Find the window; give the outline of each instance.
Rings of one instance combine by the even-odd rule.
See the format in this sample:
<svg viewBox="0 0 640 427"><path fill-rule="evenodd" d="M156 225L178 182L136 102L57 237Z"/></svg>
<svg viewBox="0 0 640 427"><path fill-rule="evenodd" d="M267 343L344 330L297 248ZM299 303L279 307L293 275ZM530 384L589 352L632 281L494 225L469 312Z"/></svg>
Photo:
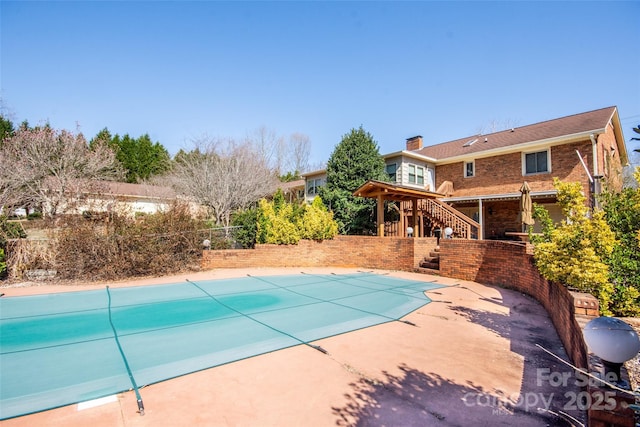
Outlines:
<svg viewBox="0 0 640 427"><path fill-rule="evenodd" d="M323 184L323 180L321 179L309 179L307 183L307 195L313 196L319 193L319 189Z"/></svg>
<svg viewBox="0 0 640 427"><path fill-rule="evenodd" d="M472 177L475 175L474 166L474 162L472 161L470 162L464 162L464 177Z"/></svg>
<svg viewBox="0 0 640 427"><path fill-rule="evenodd" d="M529 153L525 153L524 158L525 175L531 174L544 173L549 172L549 150L545 150L539 152Z"/></svg>
<svg viewBox="0 0 640 427"><path fill-rule="evenodd" d="M424 185L424 168L420 166L412 165L408 165L409 171L408 182L411 184L415 184Z"/></svg>
<svg viewBox="0 0 640 427"><path fill-rule="evenodd" d="M386 173L389 175L391 182L396 182L397 172L397 164L393 163L394 164L390 164L386 165Z"/></svg>

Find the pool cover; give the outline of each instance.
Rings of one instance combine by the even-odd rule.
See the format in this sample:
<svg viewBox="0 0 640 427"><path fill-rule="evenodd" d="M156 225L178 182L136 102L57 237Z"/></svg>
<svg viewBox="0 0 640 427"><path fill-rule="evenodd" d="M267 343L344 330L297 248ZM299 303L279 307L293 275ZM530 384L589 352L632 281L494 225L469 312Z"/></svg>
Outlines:
<svg viewBox="0 0 640 427"><path fill-rule="evenodd" d="M96 290L22 297L0 298L0 420L119 393L171 378L276 350L303 344L311 345L315 340L399 319L431 301L423 292L443 286L434 282L411 281L373 273L357 273L345 275L328 275L248 276L242 278L111 289L107 287Z"/></svg>

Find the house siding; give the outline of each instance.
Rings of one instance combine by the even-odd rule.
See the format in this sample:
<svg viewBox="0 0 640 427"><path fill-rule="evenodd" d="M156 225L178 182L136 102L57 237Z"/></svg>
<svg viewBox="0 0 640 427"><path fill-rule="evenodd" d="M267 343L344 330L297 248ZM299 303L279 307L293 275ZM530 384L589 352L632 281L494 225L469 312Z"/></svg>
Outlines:
<svg viewBox="0 0 640 427"><path fill-rule="evenodd" d="M605 177L607 185L614 190L621 190L623 185L622 176L622 171L623 167L614 132L613 126L609 124L606 129L605 133L599 135L597 139L598 147L598 173Z"/></svg>
<svg viewBox="0 0 640 427"><path fill-rule="evenodd" d="M435 180L434 175L435 167L432 163L420 161L418 160L402 156L404 157L397 157L386 159L385 160L386 165L396 163L398 166L396 182L402 185L430 191L435 191L434 182ZM409 183L409 164L424 168L424 184Z"/></svg>
<svg viewBox="0 0 640 427"><path fill-rule="evenodd" d="M463 162L440 165L436 167L436 187L440 186L445 181L452 181L454 190L453 197L479 196L497 194L515 193L520 191L523 181L528 181L532 192L554 190L552 178L557 177L564 181L580 182L583 186L585 194L589 194L589 183L587 175L577 158L576 149L581 153L587 165L592 164L592 153L591 142L587 140L574 143L549 147L551 151L550 160L551 172L531 175L523 175L522 162L523 151L490 157L475 159L475 177L464 178ZM539 148L525 151L527 152L544 150L546 148Z"/></svg>

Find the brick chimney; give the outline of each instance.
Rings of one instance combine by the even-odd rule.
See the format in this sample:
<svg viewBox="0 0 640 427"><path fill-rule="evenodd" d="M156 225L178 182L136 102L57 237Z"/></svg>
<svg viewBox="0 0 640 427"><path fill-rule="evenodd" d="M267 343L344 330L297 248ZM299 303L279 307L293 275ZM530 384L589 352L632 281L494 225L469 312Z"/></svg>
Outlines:
<svg viewBox="0 0 640 427"><path fill-rule="evenodd" d="M412 151L419 150L424 147L423 146L423 137L420 135L419 135L406 139L406 150L408 151Z"/></svg>

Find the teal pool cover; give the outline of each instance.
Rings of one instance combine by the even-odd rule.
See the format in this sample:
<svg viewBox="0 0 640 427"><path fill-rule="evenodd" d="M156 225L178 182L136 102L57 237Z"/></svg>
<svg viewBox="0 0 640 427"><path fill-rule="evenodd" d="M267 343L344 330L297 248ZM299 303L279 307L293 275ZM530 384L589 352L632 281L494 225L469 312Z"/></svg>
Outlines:
<svg viewBox="0 0 640 427"><path fill-rule="evenodd" d="M443 286L435 282L411 281L373 273L356 273L344 275L247 276L240 278L112 289L108 287L95 290L20 297L0 298L0 420L111 395L133 389L143 412L138 387L257 355L302 344L324 351L310 342L354 330L397 320L431 301L423 292Z"/></svg>

